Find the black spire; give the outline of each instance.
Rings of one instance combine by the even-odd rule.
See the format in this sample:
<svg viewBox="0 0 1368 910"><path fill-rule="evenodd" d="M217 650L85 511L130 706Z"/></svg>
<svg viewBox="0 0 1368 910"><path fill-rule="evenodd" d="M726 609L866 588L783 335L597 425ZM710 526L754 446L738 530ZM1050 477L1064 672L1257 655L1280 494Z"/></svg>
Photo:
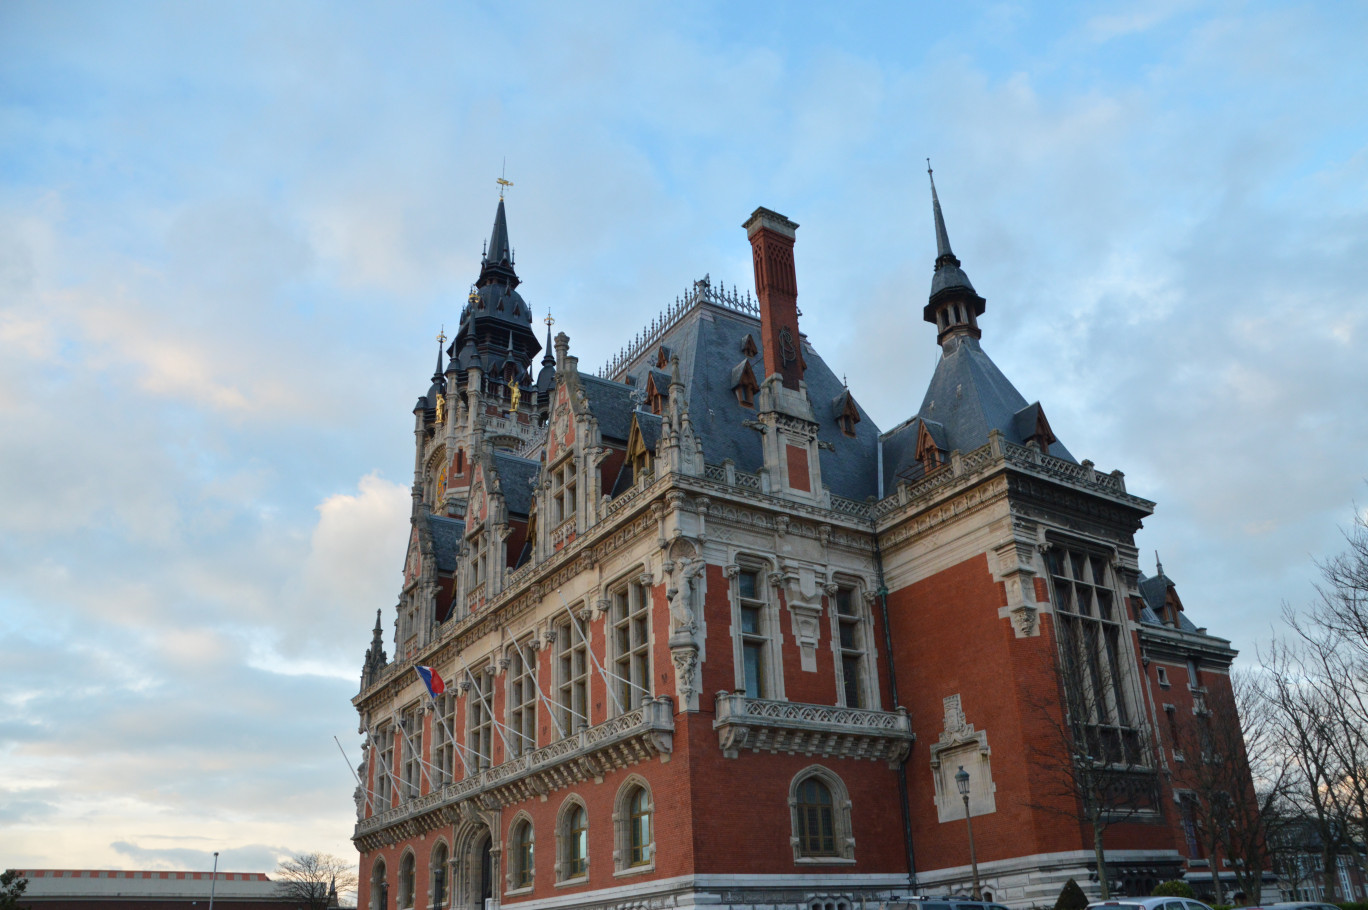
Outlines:
<svg viewBox="0 0 1368 910"><path fill-rule="evenodd" d="M481 274L476 284L479 288L495 282L503 284L510 288L515 287L520 283L513 266L507 226L504 202L501 196L498 205L495 219L486 253L483 258Z"/></svg>
<svg viewBox="0 0 1368 910"><path fill-rule="evenodd" d="M367 650L363 667L362 684L363 689L370 685L377 679L388 663L388 658L383 645L383 635L381 621L381 612L378 608L371 647Z"/></svg>
<svg viewBox="0 0 1368 910"><path fill-rule="evenodd" d="M976 338L981 334L976 324L976 317L985 311L986 303L982 297L978 296L951 247L929 160L928 173L930 181L937 246L937 256L928 304L924 309L924 320L939 325L938 341L943 341L947 335L967 333Z"/></svg>
<svg viewBox="0 0 1368 910"><path fill-rule="evenodd" d="M551 332L552 322L548 313L547 322L546 343L544 356L541 362L543 366L549 366L554 367L555 363L555 358L552 348L552 339Z"/></svg>
<svg viewBox="0 0 1368 910"><path fill-rule="evenodd" d="M443 345L446 339L443 331L437 338L438 346L436 369L432 378L434 383L438 383L445 384L444 376L443 355Z"/></svg>

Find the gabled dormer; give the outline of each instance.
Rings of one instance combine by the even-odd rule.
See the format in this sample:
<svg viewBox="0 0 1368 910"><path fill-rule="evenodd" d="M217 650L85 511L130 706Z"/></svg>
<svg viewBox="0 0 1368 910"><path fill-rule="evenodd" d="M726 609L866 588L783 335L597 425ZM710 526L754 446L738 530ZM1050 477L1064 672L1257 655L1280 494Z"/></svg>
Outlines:
<svg viewBox="0 0 1368 910"><path fill-rule="evenodd" d="M730 386L736 396L739 403L746 407L755 408L755 396L759 391L759 385L749 359L744 359L733 367L730 377Z"/></svg>
<svg viewBox="0 0 1368 910"><path fill-rule="evenodd" d="M832 415L841 431L845 436L854 438L856 434L855 426L862 420L859 410L847 387L832 401Z"/></svg>
<svg viewBox="0 0 1368 910"><path fill-rule="evenodd" d="M941 424L923 418L919 423L915 455L916 460L921 464L924 472L928 474L947 463L949 454L947 446L945 429Z"/></svg>
<svg viewBox="0 0 1368 910"><path fill-rule="evenodd" d="M1035 444L1043 454L1049 454L1049 446L1057 441L1046 418L1043 408L1038 401L1020 410L1013 416L1013 428L1017 437L1026 445Z"/></svg>

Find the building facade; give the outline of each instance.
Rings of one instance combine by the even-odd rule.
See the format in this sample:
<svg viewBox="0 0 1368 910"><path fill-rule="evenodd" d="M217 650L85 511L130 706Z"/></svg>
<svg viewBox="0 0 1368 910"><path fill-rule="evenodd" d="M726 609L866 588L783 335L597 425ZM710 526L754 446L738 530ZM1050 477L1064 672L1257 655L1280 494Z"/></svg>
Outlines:
<svg viewBox="0 0 1368 910"><path fill-rule="evenodd" d="M1227 687L1232 649L1188 621L1166 577L1142 574L1134 537L1154 504L1127 491L1123 475L1076 459L1056 437L1039 402L1026 402L980 346L985 307L954 254L932 186L937 255L925 317L943 351L920 408L905 423L881 432L800 329L794 252L797 224L762 207L744 225L754 254L755 298L701 279L596 373L581 369L564 332L540 343L513 264L502 198L477 282L414 414L415 462L411 534L388 654L380 610L355 700L364 741L354 840L361 855L360 907L371 908L784 906L838 909L902 894L971 892L970 830L983 893L1016 907L1052 903L1069 876L1096 890L1097 865L1079 781L1123 781L1127 799L1106 809L1107 880L1130 894L1194 870L1163 706L1199 714L1203 687ZM417 668L437 671L432 694Z"/></svg>

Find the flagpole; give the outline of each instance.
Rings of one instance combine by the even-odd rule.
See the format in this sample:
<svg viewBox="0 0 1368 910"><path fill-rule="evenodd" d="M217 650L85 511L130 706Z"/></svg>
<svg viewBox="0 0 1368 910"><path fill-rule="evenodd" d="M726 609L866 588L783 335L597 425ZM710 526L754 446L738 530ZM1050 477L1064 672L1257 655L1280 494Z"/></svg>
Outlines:
<svg viewBox="0 0 1368 910"><path fill-rule="evenodd" d="M217 866L219 855L219 851L214 851L213 856L214 856L213 871L211 875L211 889L209 901L209 910L213 910L213 906L215 893Z"/></svg>
<svg viewBox="0 0 1368 910"><path fill-rule="evenodd" d="M561 599L565 610L570 617L584 644L589 657L595 667L598 671L619 714L623 713L623 707L612 685L608 680L608 673L599 662L593 651L592 645L587 635L581 627L578 619L573 612L560 589L556 590Z"/></svg>
<svg viewBox="0 0 1368 910"><path fill-rule="evenodd" d="M392 711L392 718L400 730L405 742L408 746L410 753L414 755L419 763L420 773L427 778L430 789L435 789L431 775L426 768L427 763L423 760L420 749L415 749L412 740L409 736L403 719L399 716L397 712Z"/></svg>
<svg viewBox="0 0 1368 910"><path fill-rule="evenodd" d="M546 708L561 740L567 735L563 726L558 719L553 705L542 689L534 665L529 662L518 641L514 638L513 643L525 667L532 667L534 671L532 675L539 697ZM576 713L572 709L566 708L571 713Z"/></svg>
<svg viewBox="0 0 1368 910"><path fill-rule="evenodd" d="M350 761L345 754L345 750L336 736L334 736L334 740L338 747L346 764L354 779L363 793L370 797L375 797L374 792L367 788L358 775L355 769L350 765Z"/></svg>
<svg viewBox="0 0 1368 910"><path fill-rule="evenodd" d="M414 669L424 683L433 701L434 713L452 744L454 753L461 762L465 775L470 777L471 771L464 754L465 748L457 739L442 715L441 707L437 700L437 694L432 689L430 682L424 678L418 666L415 665ZM445 683L443 683L443 692L445 692ZM440 681L440 673L437 677Z"/></svg>
<svg viewBox="0 0 1368 910"><path fill-rule="evenodd" d="M503 731L504 725L498 721L490 704L485 698L478 681L471 670L462 657L458 653L457 658L462 664L475 692L479 696L480 702L488 713L491 722L505 745L506 753L513 752L509 743ZM509 754L508 757L513 757Z"/></svg>

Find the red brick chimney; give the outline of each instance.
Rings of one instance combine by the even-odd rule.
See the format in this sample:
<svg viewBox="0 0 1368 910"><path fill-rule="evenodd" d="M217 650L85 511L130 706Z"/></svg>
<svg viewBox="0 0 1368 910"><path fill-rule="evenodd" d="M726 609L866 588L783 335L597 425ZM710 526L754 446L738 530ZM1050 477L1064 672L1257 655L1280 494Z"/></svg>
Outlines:
<svg viewBox="0 0 1368 910"><path fill-rule="evenodd" d="M804 368L798 324L796 273L793 255L797 224L775 212L760 206L743 225L752 245L756 288L761 314L761 331L766 379L776 373L780 374L783 386L796 391L803 376Z"/></svg>

